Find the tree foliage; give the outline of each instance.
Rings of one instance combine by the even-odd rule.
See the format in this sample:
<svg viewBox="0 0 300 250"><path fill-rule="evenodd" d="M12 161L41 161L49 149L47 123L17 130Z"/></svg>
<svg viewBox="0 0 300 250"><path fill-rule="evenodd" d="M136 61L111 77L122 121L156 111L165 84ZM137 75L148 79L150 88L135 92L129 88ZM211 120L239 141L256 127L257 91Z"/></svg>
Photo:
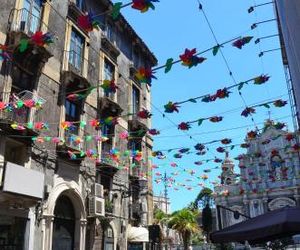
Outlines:
<svg viewBox="0 0 300 250"><path fill-rule="evenodd" d="M212 205L213 201L213 191L211 189L204 187L200 192L194 202L195 206L195 207L199 208L202 207L206 207L207 203L210 207Z"/></svg>
<svg viewBox="0 0 300 250"><path fill-rule="evenodd" d="M212 230L212 211L209 205L210 204L206 204L206 205L202 211L202 228L205 233L206 233L207 239L209 239L209 234Z"/></svg>
<svg viewBox="0 0 300 250"><path fill-rule="evenodd" d="M197 221L198 213L197 211L193 211L187 208L184 208L184 209L174 212L171 216L168 221L168 226L173 229L177 231L181 236L184 244L184 250L188 250L188 245L190 241L192 236L198 233L200 233L200 229Z"/></svg>

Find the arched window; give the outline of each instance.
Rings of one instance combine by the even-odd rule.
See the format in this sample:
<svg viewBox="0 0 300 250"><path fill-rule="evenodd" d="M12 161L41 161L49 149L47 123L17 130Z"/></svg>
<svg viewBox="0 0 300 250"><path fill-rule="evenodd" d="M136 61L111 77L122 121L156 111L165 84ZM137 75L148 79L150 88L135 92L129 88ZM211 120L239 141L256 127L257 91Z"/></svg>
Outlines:
<svg viewBox="0 0 300 250"><path fill-rule="evenodd" d="M73 205L70 199L66 195L61 195L57 200L54 212L53 235L53 245L52 250L74 250L74 243L75 221L75 213Z"/></svg>

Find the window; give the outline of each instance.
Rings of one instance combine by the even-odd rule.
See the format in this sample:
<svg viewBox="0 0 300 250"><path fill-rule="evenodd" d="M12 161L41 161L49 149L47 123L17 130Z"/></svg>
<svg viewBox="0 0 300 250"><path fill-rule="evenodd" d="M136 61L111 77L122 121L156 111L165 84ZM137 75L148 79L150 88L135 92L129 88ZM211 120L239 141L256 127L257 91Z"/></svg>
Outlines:
<svg viewBox="0 0 300 250"><path fill-rule="evenodd" d="M26 157L26 145L19 142L8 139L7 140L5 146L5 156L4 154L5 161L9 161L9 162L17 164L21 166L24 166L26 161L28 160Z"/></svg>
<svg viewBox="0 0 300 250"><path fill-rule="evenodd" d="M19 68L15 66L14 65L12 72L12 82L13 88L16 92L20 92L23 90L32 90L34 86L34 77Z"/></svg>
<svg viewBox="0 0 300 250"><path fill-rule="evenodd" d="M72 30L71 37L71 41L69 55L69 63L82 73L83 61L84 49L84 45L85 41L83 37L77 32L74 30Z"/></svg>
<svg viewBox="0 0 300 250"><path fill-rule="evenodd" d="M35 33L40 27L40 23L42 11L42 0L25 0L24 3L21 15L21 29L23 30L31 33Z"/></svg>
<svg viewBox="0 0 300 250"><path fill-rule="evenodd" d="M135 115L136 114L140 111L140 92L138 88L133 85L132 88L132 111Z"/></svg>
<svg viewBox="0 0 300 250"><path fill-rule="evenodd" d="M136 150L141 151L142 149L142 141L140 140L130 140L129 143L129 149L132 150Z"/></svg>
<svg viewBox="0 0 300 250"><path fill-rule="evenodd" d="M68 100L65 101L66 117L66 121L79 121L80 119L80 110L79 105Z"/></svg>
<svg viewBox="0 0 300 250"><path fill-rule="evenodd" d="M105 59L104 62L104 80L114 80L115 78L115 67L109 60ZM105 96L108 97L109 97L109 93L105 93ZM110 97L112 97L111 95Z"/></svg>
<svg viewBox="0 0 300 250"><path fill-rule="evenodd" d="M106 34L107 38L110 42L114 43L116 39L116 35L114 27L110 24L107 24L106 29Z"/></svg>

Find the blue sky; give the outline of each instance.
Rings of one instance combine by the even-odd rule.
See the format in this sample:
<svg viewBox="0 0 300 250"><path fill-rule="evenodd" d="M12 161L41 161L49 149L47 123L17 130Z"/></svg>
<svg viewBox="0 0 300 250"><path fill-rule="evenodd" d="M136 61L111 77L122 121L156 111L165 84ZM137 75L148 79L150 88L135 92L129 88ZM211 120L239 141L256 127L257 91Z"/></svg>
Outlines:
<svg viewBox="0 0 300 250"><path fill-rule="evenodd" d="M191 148L197 143L226 138L232 139L234 144L242 143L247 131L254 129L254 125L250 118L243 118L240 114L245 105L235 89L229 98L211 103L188 103L182 106L179 113L169 114L164 118L157 109L163 112L163 106L169 101L179 101L204 94L213 93L218 89L234 84L222 57L220 53L214 57L211 52L202 55L208 59L202 65L189 69L177 63L167 75L162 70L156 73L158 80L153 80L152 89L152 99L153 127L160 130L161 134L154 139L154 150L166 149L180 147L187 147ZM268 99L272 100L282 95L282 99L288 100L286 84L280 51L266 53L262 58L258 57L259 52L280 47L277 37L263 40L259 45L254 44L254 40L259 37L277 34L276 22L272 22L259 25L256 29L250 30L251 25L256 22L274 18L273 6L269 5L258 8L255 12L248 14L247 9L252 6L266 1L242 0L229 0L225 1L215 0L202 0L201 2L218 40L221 43L237 36L254 36L252 42L240 50L228 44L224 46L223 52L235 79L238 83L262 74L267 74L272 77L266 85L256 86L250 84L241 90L247 106ZM162 0L159 4L155 2L156 10L142 14L130 8L124 8L122 12L137 32L157 57L161 66L170 57L177 59L186 48L197 48L197 52L212 47L216 44L202 13L198 9L198 0L174 0L170 1ZM214 157L224 158L224 154L217 153L215 149L221 145L217 143L209 146L209 153L203 156L189 154L178 160L173 158L174 151L167 155L167 160L153 160L160 167L153 172L162 174L166 171L169 175L177 170L179 174L176 178L177 183L184 183L189 186L196 186L200 183L211 187L210 182L218 179L220 169L212 170L207 181L202 181L195 178L202 175L204 169L214 168L219 165L211 162L198 167L193 162ZM181 209L194 199L202 188L198 186L192 190L180 187L178 191L174 191L174 187L169 188L169 194L172 210ZM200 126L195 125L188 131L188 135L177 129L174 125L186 121L194 120L203 117L209 117L221 113L224 118L222 122L214 124L207 121ZM292 131L290 106L282 108L270 108L272 119L285 117L280 121L288 123L288 128ZM253 117L256 124L261 128L264 121L269 116L267 108L258 108ZM233 157L244 152L241 148L237 147L229 153ZM154 190L157 195L163 191L163 184L154 184ZM193 177L182 169L192 169L197 172ZM170 166L170 162L176 162L179 166L175 168ZM242 128L220 132L219 131L244 126ZM234 109L238 111L226 112ZM191 183L185 180L192 179ZM188 136L192 134L192 139Z"/></svg>

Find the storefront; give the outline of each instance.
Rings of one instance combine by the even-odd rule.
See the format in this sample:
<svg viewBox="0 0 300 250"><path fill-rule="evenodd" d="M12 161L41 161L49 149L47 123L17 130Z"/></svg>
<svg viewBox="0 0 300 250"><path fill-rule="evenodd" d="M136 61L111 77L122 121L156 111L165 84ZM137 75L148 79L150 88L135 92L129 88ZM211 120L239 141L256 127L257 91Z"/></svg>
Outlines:
<svg viewBox="0 0 300 250"><path fill-rule="evenodd" d="M128 246L128 250L144 250L148 249L149 241L149 233L147 228L141 227L135 227L129 226L128 229L127 234Z"/></svg>

